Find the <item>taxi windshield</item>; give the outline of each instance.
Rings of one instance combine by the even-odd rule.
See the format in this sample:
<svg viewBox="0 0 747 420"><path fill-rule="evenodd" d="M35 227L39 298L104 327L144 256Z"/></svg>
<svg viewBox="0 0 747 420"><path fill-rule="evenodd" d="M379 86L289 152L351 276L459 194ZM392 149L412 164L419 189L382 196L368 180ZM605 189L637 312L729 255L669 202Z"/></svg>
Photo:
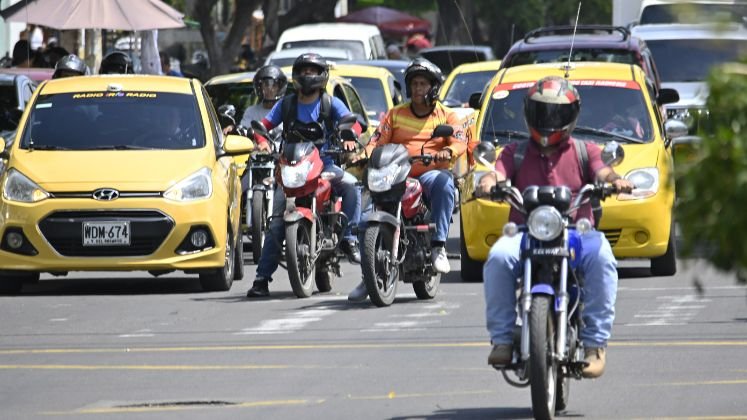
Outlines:
<svg viewBox="0 0 747 420"><path fill-rule="evenodd" d="M467 104L471 95L475 93L482 93L485 86L496 73L495 69L486 71L462 73L455 76L445 96L445 100L452 100L457 101L462 104Z"/></svg>
<svg viewBox="0 0 747 420"><path fill-rule="evenodd" d="M376 120L381 120L388 109L387 99L384 86L379 79L367 77L346 77L357 90L363 103L369 118Z"/></svg>
<svg viewBox="0 0 747 420"><path fill-rule="evenodd" d="M645 143L653 141L653 127L645 101L638 85L633 82L597 81L573 81L581 99L581 109L574 134L574 138L602 143L612 140L620 142ZM483 121L480 138L501 145L528 138L528 133L523 114L523 105L526 91L531 83L507 84L496 87L491 95L489 104ZM608 86L619 82L622 87Z"/></svg>
<svg viewBox="0 0 747 420"><path fill-rule="evenodd" d="M201 115L194 96L185 94L154 92L83 92L40 95L33 106L19 147L23 149L52 150L162 149L173 150L202 148L205 144L205 138Z"/></svg>

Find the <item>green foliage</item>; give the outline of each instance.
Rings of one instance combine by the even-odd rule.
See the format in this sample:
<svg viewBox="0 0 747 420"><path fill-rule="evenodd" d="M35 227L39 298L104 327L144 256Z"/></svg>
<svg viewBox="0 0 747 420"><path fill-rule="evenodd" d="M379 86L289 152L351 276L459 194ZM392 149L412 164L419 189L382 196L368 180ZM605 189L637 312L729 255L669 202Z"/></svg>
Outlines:
<svg viewBox="0 0 747 420"><path fill-rule="evenodd" d="M714 68L709 77L710 93L707 103L711 119L711 133L700 132L703 140L687 162L677 162L677 187L678 203L676 207L676 217L682 230L684 253L689 255L707 243L706 258L719 268L726 270L735 270L739 273L747 273L747 247L744 240L747 235L747 219L743 205L747 202L747 94L747 64L734 63Z"/></svg>

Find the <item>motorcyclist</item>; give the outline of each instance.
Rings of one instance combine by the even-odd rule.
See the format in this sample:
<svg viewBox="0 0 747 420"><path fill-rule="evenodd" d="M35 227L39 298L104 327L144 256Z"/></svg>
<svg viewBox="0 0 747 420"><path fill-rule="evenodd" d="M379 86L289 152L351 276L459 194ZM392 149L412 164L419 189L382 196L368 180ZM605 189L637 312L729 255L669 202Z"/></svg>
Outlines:
<svg viewBox="0 0 747 420"><path fill-rule="evenodd" d="M467 146L464 137L464 128L458 116L438 101L439 92L444 80L441 70L434 64L423 58L415 58L408 66L405 71L406 94L412 100L388 111L365 150L369 155L375 146L391 143L403 144L411 155L421 155L421 149L424 153L434 155L435 164L426 166L420 160L413 163L410 176L418 178L430 203L432 218L436 225L436 232L431 241L433 267L437 272L448 273L450 269L445 247L450 221L454 206L455 188L453 177L449 170L450 163L466 152ZM431 139L432 131L440 124L452 125L455 131L452 137ZM354 301L364 300L367 295L365 284L361 282L347 297Z"/></svg>
<svg viewBox="0 0 747 420"><path fill-rule="evenodd" d="M282 70L277 65L266 65L257 70L253 79L253 88L258 99L257 103L246 108L241 120L240 125L244 127L250 127L252 121L261 121L279 100L285 96L287 85L287 78ZM233 130L233 125L229 125L222 130L227 134ZM279 132L283 128L281 124L273 130Z"/></svg>
<svg viewBox="0 0 747 420"><path fill-rule="evenodd" d="M58 60L55 66L55 70L52 76L52 79L86 75L89 74L89 68L79 57L73 54L69 54Z"/></svg>
<svg viewBox="0 0 747 420"><path fill-rule="evenodd" d="M510 180L520 191L531 185L566 185L575 193L590 180L584 180L571 134L576 124L580 109L580 97L575 88L563 77L550 76L541 79L528 89L524 102L524 116L531 138L519 169L514 167L514 155L519 143L512 143L503 150L495 164L496 171L482 176L478 186L478 195L486 195L499 182ZM583 370L584 377L593 378L603 375L606 359L606 345L610 336L615 313L615 304L618 280L615 260L609 243L602 232L594 230L581 236L583 253L579 270L584 274L583 296L584 306L582 316L584 326L579 335L584 345L586 366ZM513 269L519 260L521 235L511 237L503 236L492 246L484 267L484 284L487 326L493 346L487 362L492 365L505 365L511 363L513 335L516 318L516 275ZM633 187L631 182L622 178L602 161L600 148L592 144L584 143L588 153L588 173L593 174L599 181L612 183L617 191L630 192ZM585 217L593 222L592 207L587 203L576 211L575 219ZM509 220L519 224L523 223L523 216L512 208Z"/></svg>
<svg viewBox="0 0 747 420"><path fill-rule="evenodd" d="M322 112L323 100L330 101L329 118L335 122L348 115L350 111L340 99L326 95L326 86L329 76L329 67L324 57L314 53L306 53L299 56L294 62L292 70L292 77L297 94L284 97L275 104L267 116L262 119L262 123L269 131L277 126L284 120L283 109L283 102L290 101L291 106L296 100L295 119L292 124L307 124L319 122ZM279 246L285 238L283 215L285 208L285 196L282 188L276 188L273 203L273 214L270 224L270 234L266 236L257 270L256 278L246 297L264 297L269 295L269 284L272 275L277 268L281 250ZM355 186L357 179L333 163L332 157L324 156L324 172L333 172L337 176L331 180L334 191L342 197L342 209L349 222L344 232L340 247L352 262L360 263L360 254L355 236L351 233L351 227L359 222L360 216L361 198L359 189ZM262 151L271 151L271 144L258 133L255 133L256 149ZM333 128L326 122L322 121L327 141L321 148L322 152L328 147ZM345 150L354 151L357 144L353 141L345 141L343 145ZM352 129L360 135L361 127L357 122Z"/></svg>
<svg viewBox="0 0 747 420"><path fill-rule="evenodd" d="M99 70L99 74L134 74L134 70L132 60L125 52L119 51L112 51L103 58Z"/></svg>

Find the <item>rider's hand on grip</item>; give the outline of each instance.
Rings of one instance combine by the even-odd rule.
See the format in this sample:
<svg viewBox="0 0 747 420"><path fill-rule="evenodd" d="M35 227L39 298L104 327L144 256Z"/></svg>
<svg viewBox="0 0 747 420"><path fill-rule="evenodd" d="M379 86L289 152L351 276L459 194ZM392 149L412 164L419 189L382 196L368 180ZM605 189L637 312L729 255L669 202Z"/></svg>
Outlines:
<svg viewBox="0 0 747 420"><path fill-rule="evenodd" d="M272 148L269 141L263 137L257 134L256 136L257 138L257 146L256 150L259 152L269 153L272 152ZM260 141L259 138L264 139L264 141Z"/></svg>
<svg viewBox="0 0 747 420"><path fill-rule="evenodd" d="M622 193L631 193L635 186L632 182L626 179L622 178L618 178L612 182L612 184L617 192Z"/></svg>

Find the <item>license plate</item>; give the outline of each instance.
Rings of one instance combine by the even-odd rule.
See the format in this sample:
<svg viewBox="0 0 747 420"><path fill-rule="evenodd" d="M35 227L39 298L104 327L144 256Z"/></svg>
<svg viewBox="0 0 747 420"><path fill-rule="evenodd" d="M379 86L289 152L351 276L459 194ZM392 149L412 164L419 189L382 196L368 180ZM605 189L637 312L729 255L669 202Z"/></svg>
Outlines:
<svg viewBox="0 0 747 420"><path fill-rule="evenodd" d="M130 224L126 221L120 222L84 222L82 228L83 246L126 246L130 245Z"/></svg>

